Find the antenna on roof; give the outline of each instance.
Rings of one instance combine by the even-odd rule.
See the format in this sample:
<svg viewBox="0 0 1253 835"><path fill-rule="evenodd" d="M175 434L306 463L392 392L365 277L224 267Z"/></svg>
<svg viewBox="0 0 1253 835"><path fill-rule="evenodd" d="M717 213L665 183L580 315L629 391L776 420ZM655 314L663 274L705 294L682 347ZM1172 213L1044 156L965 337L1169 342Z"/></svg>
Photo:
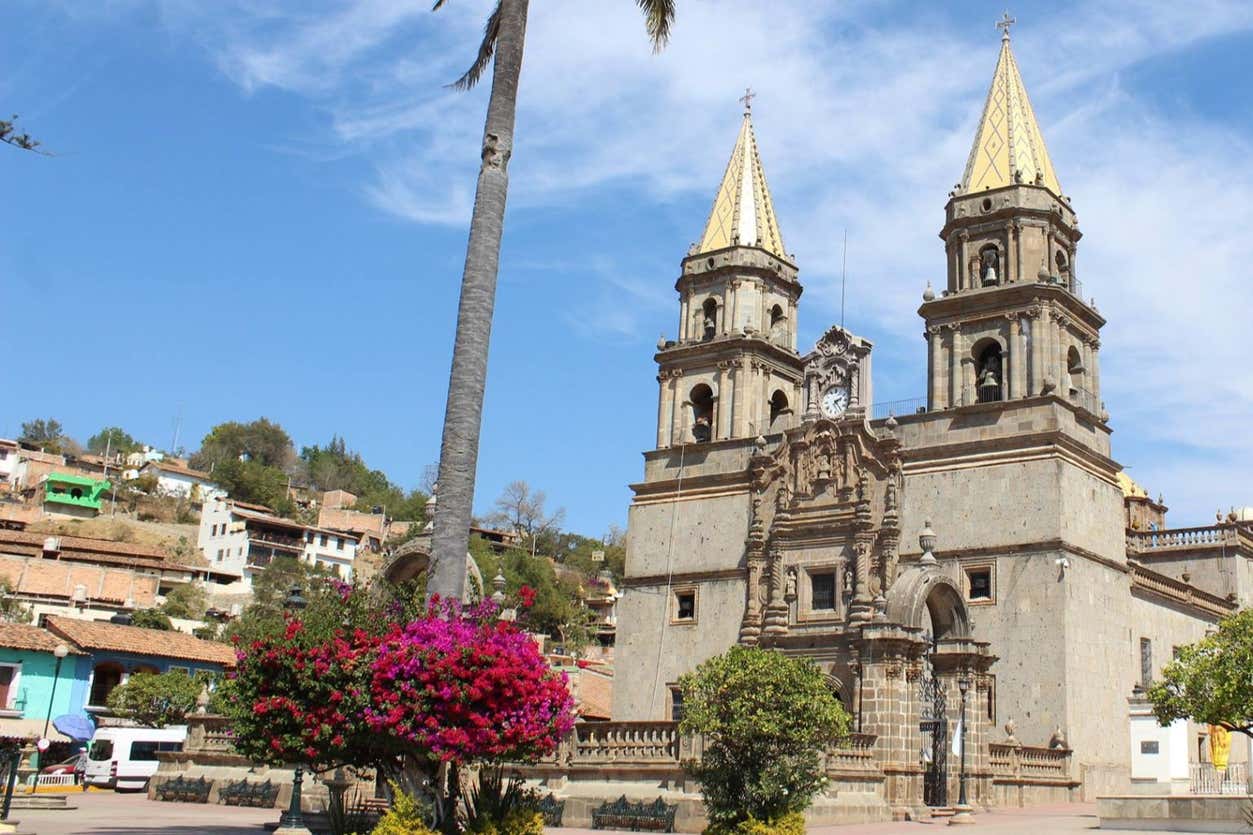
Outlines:
<svg viewBox="0 0 1253 835"><path fill-rule="evenodd" d="M847 255L847 227L844 228L843 245L841 288L841 309L840 324L841 330L844 330L844 323L846 275Z"/></svg>

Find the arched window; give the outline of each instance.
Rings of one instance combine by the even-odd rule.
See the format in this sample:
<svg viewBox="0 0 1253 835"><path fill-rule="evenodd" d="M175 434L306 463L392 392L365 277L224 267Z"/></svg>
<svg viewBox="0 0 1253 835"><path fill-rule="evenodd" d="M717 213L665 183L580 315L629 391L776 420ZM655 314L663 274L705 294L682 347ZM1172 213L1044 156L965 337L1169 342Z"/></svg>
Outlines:
<svg viewBox="0 0 1253 835"><path fill-rule="evenodd" d="M699 384L691 390L690 397L692 412L692 434L695 441L699 443L708 442L712 436L713 408L713 394L711 388L705 384Z"/></svg>
<svg viewBox="0 0 1253 835"><path fill-rule="evenodd" d="M1070 381L1070 393L1072 397L1079 395L1084 389L1084 376L1086 370L1082 362L1081 356L1077 348L1072 345L1067 351L1067 368Z"/></svg>
<svg viewBox="0 0 1253 835"><path fill-rule="evenodd" d="M770 309L770 326L769 335L770 341L776 344L783 345L787 342L787 329L786 316L783 308L777 304Z"/></svg>
<svg viewBox="0 0 1253 835"><path fill-rule="evenodd" d="M1056 252L1055 259L1057 274L1063 284L1069 284L1070 274L1069 265L1065 254L1060 250Z"/></svg>
<svg viewBox="0 0 1253 835"><path fill-rule="evenodd" d="M1000 284L1001 268L999 250L995 244L984 246L980 251L979 285L985 287Z"/></svg>
<svg viewBox="0 0 1253 835"><path fill-rule="evenodd" d="M91 688L88 703L94 706L105 706L110 692L120 684L124 673L122 666L114 662L103 662L95 666L93 670Z"/></svg>
<svg viewBox="0 0 1253 835"><path fill-rule="evenodd" d="M978 348L975 355L976 363L976 403L1002 401L1002 373L1001 350L1000 345L994 341L989 341L984 347Z"/></svg>
<svg viewBox="0 0 1253 835"><path fill-rule="evenodd" d="M708 298L702 305L702 310L703 314L701 331L703 340L710 340L716 335L717 329L718 304L716 300L712 298Z"/></svg>
<svg viewBox="0 0 1253 835"><path fill-rule="evenodd" d="M781 431L787 428L787 424L791 413L787 396L782 390L776 390L770 400L770 429L772 433Z"/></svg>

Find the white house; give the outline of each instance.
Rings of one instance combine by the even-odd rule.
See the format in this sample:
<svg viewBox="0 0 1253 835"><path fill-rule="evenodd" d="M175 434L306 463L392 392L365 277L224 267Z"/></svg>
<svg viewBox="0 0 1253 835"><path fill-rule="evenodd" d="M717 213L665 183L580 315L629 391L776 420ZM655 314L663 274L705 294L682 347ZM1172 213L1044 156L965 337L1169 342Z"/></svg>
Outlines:
<svg viewBox="0 0 1253 835"><path fill-rule="evenodd" d="M16 441L7 439L0 439L0 489L13 486L15 481L15 471L19 457L18 453L19 447Z"/></svg>
<svg viewBox="0 0 1253 835"><path fill-rule="evenodd" d="M351 579L360 541L356 534L305 525L276 516L267 507L231 500L219 495L204 502L197 545L216 571L236 575L247 588L251 588L253 577L276 557L288 556L321 568L342 579Z"/></svg>
<svg viewBox="0 0 1253 835"><path fill-rule="evenodd" d="M140 473L155 475L157 479L157 492L162 495L189 498L197 498L205 502L217 496L225 496L225 491L213 483L209 474L171 461L162 460L149 462L142 467Z"/></svg>

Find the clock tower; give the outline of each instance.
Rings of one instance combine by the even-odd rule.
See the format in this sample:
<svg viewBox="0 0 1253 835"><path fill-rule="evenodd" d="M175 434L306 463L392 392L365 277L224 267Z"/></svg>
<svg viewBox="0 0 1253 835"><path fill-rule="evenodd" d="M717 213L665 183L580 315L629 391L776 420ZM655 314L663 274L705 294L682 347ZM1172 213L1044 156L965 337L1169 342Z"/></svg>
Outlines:
<svg viewBox="0 0 1253 835"><path fill-rule="evenodd" d="M739 134L702 236L690 248L675 286L679 296L680 311L677 340L660 339L655 358L659 367L658 449L754 438L779 433L796 424L801 409L803 365L797 350L796 308L802 291L793 257L785 251L753 131L749 93Z"/></svg>

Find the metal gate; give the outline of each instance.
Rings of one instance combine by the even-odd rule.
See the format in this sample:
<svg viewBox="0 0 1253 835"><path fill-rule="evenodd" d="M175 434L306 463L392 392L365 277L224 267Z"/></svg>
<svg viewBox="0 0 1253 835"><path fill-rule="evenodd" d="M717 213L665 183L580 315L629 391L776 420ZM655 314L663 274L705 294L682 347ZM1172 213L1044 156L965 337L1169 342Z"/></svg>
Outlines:
<svg viewBox="0 0 1253 835"><path fill-rule="evenodd" d="M933 807L947 806L947 779L948 729L945 695L942 682L935 676L933 662L934 644L931 651L924 656L922 673L919 678L919 686L921 746L920 757L924 773L923 787L925 805Z"/></svg>

